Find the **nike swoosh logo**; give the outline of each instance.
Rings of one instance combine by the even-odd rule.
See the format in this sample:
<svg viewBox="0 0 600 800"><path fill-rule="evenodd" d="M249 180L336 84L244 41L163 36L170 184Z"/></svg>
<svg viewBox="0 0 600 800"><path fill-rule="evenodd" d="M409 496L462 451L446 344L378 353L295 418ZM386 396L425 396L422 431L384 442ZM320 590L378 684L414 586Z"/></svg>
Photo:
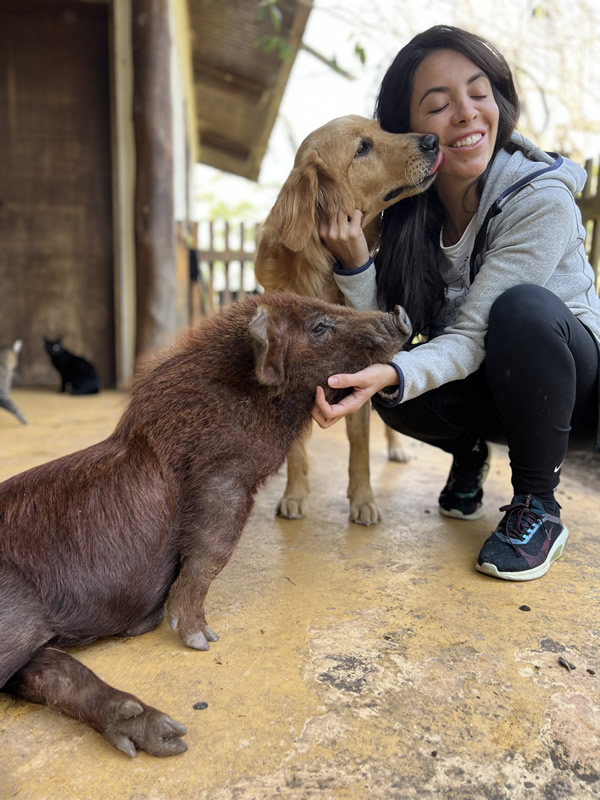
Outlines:
<svg viewBox="0 0 600 800"><path fill-rule="evenodd" d="M558 466L553 469L554 473L556 473L561 469L563 461Z"/></svg>

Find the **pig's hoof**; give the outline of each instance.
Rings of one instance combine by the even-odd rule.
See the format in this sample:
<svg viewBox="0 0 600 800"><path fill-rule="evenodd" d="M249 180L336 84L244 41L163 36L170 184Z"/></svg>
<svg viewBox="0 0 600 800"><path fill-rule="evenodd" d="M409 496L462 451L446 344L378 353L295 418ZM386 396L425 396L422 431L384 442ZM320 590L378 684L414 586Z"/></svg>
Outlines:
<svg viewBox="0 0 600 800"><path fill-rule="evenodd" d="M368 526L374 525L380 522L381 517L375 502L370 502L356 503L352 502L350 510L350 519L352 523Z"/></svg>
<svg viewBox="0 0 600 800"><path fill-rule="evenodd" d="M186 633L179 628L179 618L175 615L169 612L168 619L170 626L174 630L179 630L179 634L184 644L193 649L205 651L209 650L209 646L208 642L215 642L219 640L218 635L205 624L201 630L191 633Z"/></svg>
<svg viewBox="0 0 600 800"><path fill-rule="evenodd" d="M304 518L306 512L307 498L303 497L298 497L284 496L279 503L277 510L277 515L283 518L292 520Z"/></svg>
<svg viewBox="0 0 600 800"><path fill-rule="evenodd" d="M186 646L198 650L206 651L209 650L209 642L215 642L219 639L218 635L207 626L204 626L203 630L192 634L182 634L182 640Z"/></svg>
<svg viewBox="0 0 600 800"><path fill-rule="evenodd" d="M130 757L135 757L138 750L142 750L153 756L164 757L184 753L187 749L187 745L182 738L187 732L185 727L172 719L167 715L151 707L144 706L132 699L124 701L116 711L114 719L104 729L103 734L110 743Z"/></svg>

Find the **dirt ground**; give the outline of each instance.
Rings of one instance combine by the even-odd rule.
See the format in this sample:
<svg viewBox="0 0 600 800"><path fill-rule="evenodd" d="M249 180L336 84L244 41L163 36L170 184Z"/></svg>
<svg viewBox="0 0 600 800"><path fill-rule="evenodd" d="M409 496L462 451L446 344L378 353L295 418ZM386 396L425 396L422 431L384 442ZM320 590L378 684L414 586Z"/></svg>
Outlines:
<svg viewBox="0 0 600 800"><path fill-rule="evenodd" d="M595 489L600 488L600 452L591 451L587 452L575 453L569 455L565 461L562 471L563 475L568 475L578 481L585 486Z"/></svg>

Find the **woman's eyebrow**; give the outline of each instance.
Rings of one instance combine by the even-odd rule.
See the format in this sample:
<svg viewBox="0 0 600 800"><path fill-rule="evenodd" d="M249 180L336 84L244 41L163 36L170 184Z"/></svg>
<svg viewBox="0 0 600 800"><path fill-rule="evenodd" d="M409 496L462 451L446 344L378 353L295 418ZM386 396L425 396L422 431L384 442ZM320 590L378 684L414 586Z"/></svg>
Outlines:
<svg viewBox="0 0 600 800"><path fill-rule="evenodd" d="M433 93L448 93L450 90L448 86L440 86L438 87L431 87L424 93L419 102L419 107L427 96ZM467 80L466 85L468 86L476 81L481 78L487 78L487 75L483 71L479 71L472 76Z"/></svg>

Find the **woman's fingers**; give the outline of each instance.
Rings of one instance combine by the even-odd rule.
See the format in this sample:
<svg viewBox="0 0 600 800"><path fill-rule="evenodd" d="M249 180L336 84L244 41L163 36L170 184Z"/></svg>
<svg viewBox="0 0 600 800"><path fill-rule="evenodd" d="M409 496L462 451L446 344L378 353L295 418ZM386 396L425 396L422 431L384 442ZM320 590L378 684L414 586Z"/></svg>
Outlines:
<svg viewBox="0 0 600 800"><path fill-rule="evenodd" d="M370 399L371 393L362 389L357 389L350 394L342 398L339 403L331 404L326 400L325 393L323 387L317 385L315 400L315 404L313 408L312 416L320 427L327 428L334 424L347 415L355 413Z"/></svg>
<svg viewBox="0 0 600 800"><path fill-rule="evenodd" d="M395 385L398 380L397 374L393 366L389 364L374 364L356 373L350 374L336 374L329 377L328 382L330 387L339 389L346 388L353 388L352 393L342 398L339 403L331 404L327 401L323 387L317 386L316 390L315 403L313 407L313 418L323 428L329 427L342 418L359 410L377 392L386 387Z"/></svg>
<svg viewBox="0 0 600 800"><path fill-rule="evenodd" d="M343 209L338 209L337 213L332 215L328 220L321 220L319 227L319 236L325 245L341 263L345 268L350 269L361 266L369 259L369 249L362 228L363 213L359 209L355 209L350 217Z"/></svg>

